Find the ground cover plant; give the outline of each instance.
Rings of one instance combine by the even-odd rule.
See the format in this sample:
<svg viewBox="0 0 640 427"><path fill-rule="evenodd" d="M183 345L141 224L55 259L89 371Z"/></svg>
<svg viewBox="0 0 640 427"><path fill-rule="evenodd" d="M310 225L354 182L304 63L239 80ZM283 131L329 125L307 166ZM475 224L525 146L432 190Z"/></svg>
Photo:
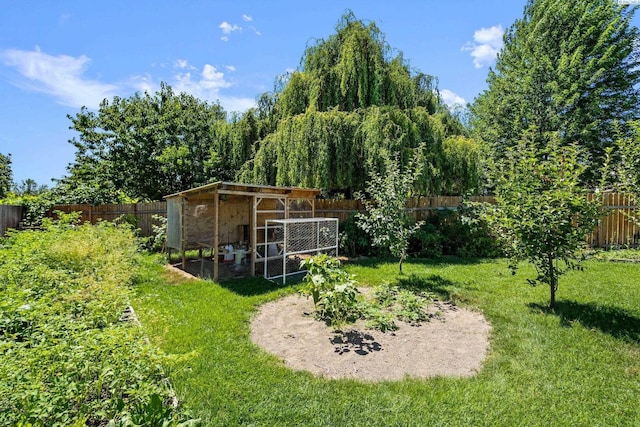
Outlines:
<svg viewBox="0 0 640 427"><path fill-rule="evenodd" d="M23 425L46 426L69 425L162 425L163 421L177 424L182 415L170 405L171 392L164 380L160 354L146 342L141 328L134 322L121 319L128 304L140 257L134 235L129 228L105 223L78 226L73 223L77 216L61 214L60 222L43 221L44 231L26 231L13 234L0 242L0 389L0 425Z"/></svg>
<svg viewBox="0 0 640 427"><path fill-rule="evenodd" d="M325 254L319 254L302 261L301 268L305 268L307 272L300 287L300 293L313 299L317 318L328 323L334 330L343 332L344 328L360 319L366 320L368 327L384 331L399 329L394 318L416 325L423 321L428 320L429 316L425 310L430 299L425 293L416 293L411 290L403 289L385 282L376 287L374 291L374 298L365 298L357 288L357 281L343 269L339 259Z"/></svg>
<svg viewBox="0 0 640 427"><path fill-rule="evenodd" d="M567 271L554 313L547 309L547 291L540 287L531 287L506 272L506 260L483 261L445 258L438 260L406 260L404 276L397 275L397 262L374 259L346 265L347 272L356 276L359 283L374 286L387 282L402 289L419 289L482 311L492 326L491 350L482 370L475 378L440 378L373 383L350 380L328 380L287 368L281 360L263 351L250 341L250 321L260 304L296 292L296 286L280 287L258 278L232 281L221 284L175 277L153 261L143 265L147 279L139 287L133 303L151 340L176 359L170 375L178 395L206 425L391 425L504 426L635 425L640 416L637 398L640 393L640 293L636 291L640 277L640 265L587 260L584 272ZM534 267L523 264L518 275L536 277Z"/></svg>

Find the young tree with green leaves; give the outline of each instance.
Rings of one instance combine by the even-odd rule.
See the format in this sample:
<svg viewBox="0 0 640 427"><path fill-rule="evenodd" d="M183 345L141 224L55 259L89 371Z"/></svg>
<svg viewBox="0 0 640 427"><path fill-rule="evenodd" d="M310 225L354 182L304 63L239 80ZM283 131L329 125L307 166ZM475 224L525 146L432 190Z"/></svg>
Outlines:
<svg viewBox="0 0 640 427"><path fill-rule="evenodd" d="M407 213L407 202L411 194L414 183L421 172L420 168L422 152L418 151L416 156L409 163L405 169L401 170L398 158L388 158L386 164L385 173L373 173L367 185L366 195L360 193L356 195L365 205L366 213L358 213L356 217L358 226L371 236L373 245L383 248L388 248L392 255L399 258L399 271L402 275L402 266L407 256L410 237L419 229L423 222L415 222Z"/></svg>
<svg viewBox="0 0 640 427"><path fill-rule="evenodd" d="M12 183L13 178L12 174L11 163L11 155L9 154L5 155L0 152L0 199L4 198L10 190Z"/></svg>
<svg viewBox="0 0 640 427"><path fill-rule="evenodd" d="M581 250L586 245L586 237L596 227L600 212L600 201L598 197L588 198L579 178L586 167L580 160L580 149L575 146L563 146L557 134L551 137L543 149L537 148L537 129L532 129L516 146L508 148L504 156L493 165L491 174L495 184L496 205L487 207L486 218L497 236L504 244L505 251L511 260L510 267L514 274L520 261L528 259L535 267L539 276L534 280L528 280L530 284L547 284L550 289L550 308L554 309L560 276L569 270L580 268Z"/></svg>
<svg viewBox="0 0 640 427"><path fill-rule="evenodd" d="M586 166L581 177L583 183L593 187L599 182L599 171L605 159L606 148L613 145L614 125L618 122L622 132L629 133L628 123L640 116L640 70L639 31L631 22L635 9L612 0L528 0L522 18L517 20L504 34L504 49L499 53L494 70L490 70L487 82L489 87L474 102L471 121L475 137L485 145L491 158L500 158L507 148L515 145L529 129L536 129L529 137L538 149L544 149L548 132L557 132L562 146L577 144L584 149Z"/></svg>

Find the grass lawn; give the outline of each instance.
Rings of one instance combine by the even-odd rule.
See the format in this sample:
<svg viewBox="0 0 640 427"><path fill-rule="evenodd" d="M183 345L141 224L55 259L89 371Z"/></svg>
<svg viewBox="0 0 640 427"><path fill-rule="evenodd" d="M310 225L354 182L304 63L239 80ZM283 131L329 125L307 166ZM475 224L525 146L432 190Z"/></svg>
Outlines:
<svg viewBox="0 0 640 427"><path fill-rule="evenodd" d="M347 380L327 380L287 369L280 360L260 350L249 340L249 322L258 305L295 291L294 287L279 288L261 279L228 282L221 285L203 281L189 281L166 273L161 266L149 262L145 279L139 286L134 306L152 342L173 357L170 375L180 400L206 425L283 425L514 426L557 425L589 426L640 425L640 265L594 261L586 262L584 272L571 272L560 279L556 313L547 312L549 288L528 286L524 279L535 275L526 265L513 277L503 261L472 261L466 260L408 261L403 276L398 276L396 262L371 260L346 267L363 284L373 285L386 281L398 281L435 291L459 304L480 308L492 325L490 354L479 376L468 379L440 378L371 384Z"/></svg>

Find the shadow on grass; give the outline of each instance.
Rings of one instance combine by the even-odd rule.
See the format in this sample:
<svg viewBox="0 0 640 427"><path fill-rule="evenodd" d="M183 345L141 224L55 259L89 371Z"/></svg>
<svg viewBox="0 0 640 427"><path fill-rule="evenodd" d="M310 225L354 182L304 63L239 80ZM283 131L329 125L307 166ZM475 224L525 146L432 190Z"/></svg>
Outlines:
<svg viewBox="0 0 640 427"><path fill-rule="evenodd" d="M496 261L495 259L487 258L466 258L454 256L444 256L437 258L408 258L402 266L413 265L439 266L446 265L473 265ZM351 258L345 263L369 267L378 267L387 264L393 264L397 265L400 259L396 258L388 258L382 257L380 258Z"/></svg>
<svg viewBox="0 0 640 427"><path fill-rule="evenodd" d="M452 297L451 292L451 288L455 286L454 282L435 274L425 276L414 274L412 274L407 276L399 277L397 281L398 287L409 290L413 292L430 292L438 295L445 300L451 300Z"/></svg>
<svg viewBox="0 0 640 427"><path fill-rule="evenodd" d="M540 312L557 315L561 321L561 325L567 327L571 326L572 322L578 321L584 326L588 328L597 329L616 338L629 342L640 343L640 319L621 308L609 306L605 306L595 303L581 303L573 301L557 301L555 310L552 311L548 306L542 304L534 303L528 304L531 309Z"/></svg>
<svg viewBox="0 0 640 427"><path fill-rule="evenodd" d="M218 285L238 295L248 297L266 294L277 290L291 286L294 282L288 282L284 285L267 280L261 277L254 277L252 278L244 278L232 279L219 282Z"/></svg>

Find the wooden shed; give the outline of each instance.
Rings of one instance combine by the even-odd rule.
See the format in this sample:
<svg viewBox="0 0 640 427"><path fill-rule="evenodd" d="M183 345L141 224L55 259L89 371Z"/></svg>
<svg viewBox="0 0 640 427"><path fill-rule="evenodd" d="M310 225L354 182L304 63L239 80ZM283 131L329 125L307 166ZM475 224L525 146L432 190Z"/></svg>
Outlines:
<svg viewBox="0 0 640 427"><path fill-rule="evenodd" d="M248 275L254 276L258 271L261 275L267 258L267 220L299 218L313 218L315 214L315 199L321 190L289 187L254 185L225 182L217 182L166 196L167 204L167 248L182 252L182 267L186 268L186 250L198 249L201 253L210 250L211 258L201 258L201 271L211 268L207 275L214 280L224 279L224 273L230 267L244 269Z"/></svg>

